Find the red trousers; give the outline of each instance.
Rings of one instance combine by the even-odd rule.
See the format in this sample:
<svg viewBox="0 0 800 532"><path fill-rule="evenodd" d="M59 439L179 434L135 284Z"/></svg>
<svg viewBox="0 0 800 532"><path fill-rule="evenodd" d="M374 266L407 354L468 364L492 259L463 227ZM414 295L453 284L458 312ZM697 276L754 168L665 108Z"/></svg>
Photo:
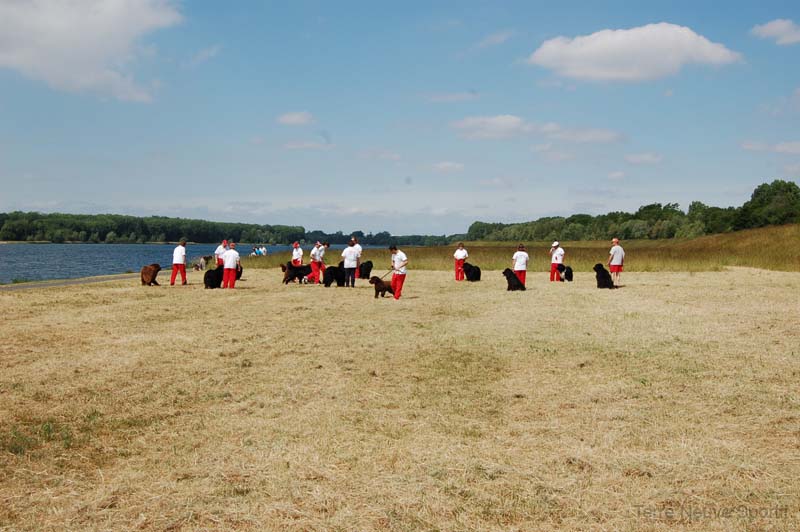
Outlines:
<svg viewBox="0 0 800 532"><path fill-rule="evenodd" d="M522 284L525 286L526 278L526 270L514 270L514 273Z"/></svg>
<svg viewBox="0 0 800 532"><path fill-rule="evenodd" d="M186 271L185 264L172 264L172 270L170 282L170 285L174 285L178 272L180 272L183 285L187 284Z"/></svg>
<svg viewBox="0 0 800 532"><path fill-rule="evenodd" d="M359 273L360 267L360 263L358 263L354 273L355 273L355 279L356 279L360 278Z"/></svg>
<svg viewBox="0 0 800 532"><path fill-rule="evenodd" d="M394 273L392 276L391 285L394 299L398 300L401 296L402 288L407 274L400 274Z"/></svg>
<svg viewBox="0 0 800 532"><path fill-rule="evenodd" d="M310 265L313 272L308 276L308 282L313 283L319 284L320 280L320 270L321 272L320 265L321 263L317 261L311 261Z"/></svg>
<svg viewBox="0 0 800 532"><path fill-rule="evenodd" d="M223 259L219 258L217 260L217 266L224 266L224 262Z"/></svg>
<svg viewBox="0 0 800 532"><path fill-rule="evenodd" d="M235 288L236 276L236 268L225 268L223 272L223 277L222 288L231 288L231 289Z"/></svg>
<svg viewBox="0 0 800 532"><path fill-rule="evenodd" d="M464 263L466 259L455 259L455 281L461 281L465 279L465 276L463 268Z"/></svg>
<svg viewBox="0 0 800 532"><path fill-rule="evenodd" d="M558 264L554 263L551 263L550 280L552 282L559 282L561 281L561 277L559 272L558 271Z"/></svg>
<svg viewBox="0 0 800 532"><path fill-rule="evenodd" d="M292 265L298 267L302 265L302 260L300 259L294 260L293 258L292 263Z"/></svg>

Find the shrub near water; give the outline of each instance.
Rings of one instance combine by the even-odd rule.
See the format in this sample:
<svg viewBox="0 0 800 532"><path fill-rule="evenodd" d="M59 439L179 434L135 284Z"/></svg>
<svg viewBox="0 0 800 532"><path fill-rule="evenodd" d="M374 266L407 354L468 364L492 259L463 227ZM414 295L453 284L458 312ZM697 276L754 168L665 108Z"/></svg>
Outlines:
<svg viewBox="0 0 800 532"><path fill-rule="evenodd" d="M800 225L795 224L700 237L695 239L639 240L621 242L626 252L625 271L632 272L673 271L717 271L728 266L750 267L784 271L800 271ZM575 271L590 272L595 263L607 263L610 241L566 241L561 243L566 251L565 263L573 267ZM466 242L469 255L468 262L479 266L484 270L501 270L511 265L511 257L518 243L506 243ZM448 270L453 268L454 245L431 247L401 247L409 257L409 268L421 270ZM531 260L527 271L549 271L549 251L551 242L525 242ZM290 252L261 257L244 257L243 262L244 268L274 268L290 260ZM387 249L365 249L363 259L373 261L375 272L380 276L388 270L391 255ZM329 265L339 264L339 251L329 250L326 257Z"/></svg>

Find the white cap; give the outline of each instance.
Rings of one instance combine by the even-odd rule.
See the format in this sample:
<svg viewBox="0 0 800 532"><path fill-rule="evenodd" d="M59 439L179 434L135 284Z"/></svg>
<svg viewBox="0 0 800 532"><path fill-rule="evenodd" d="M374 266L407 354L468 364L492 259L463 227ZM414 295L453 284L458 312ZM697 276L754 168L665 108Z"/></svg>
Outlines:
<svg viewBox="0 0 800 532"><path fill-rule="evenodd" d="M558 241L555 241L552 243L552 247L556 247L559 246L559 242Z"/></svg>

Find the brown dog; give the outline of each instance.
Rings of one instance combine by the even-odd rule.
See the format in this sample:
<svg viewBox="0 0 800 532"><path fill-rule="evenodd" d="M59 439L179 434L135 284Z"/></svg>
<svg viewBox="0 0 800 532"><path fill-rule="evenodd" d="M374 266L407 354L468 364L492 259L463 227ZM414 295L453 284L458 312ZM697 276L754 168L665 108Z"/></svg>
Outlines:
<svg viewBox="0 0 800 532"><path fill-rule="evenodd" d="M158 273L161 269L160 265L156 263L146 266L142 267L141 272L141 281L142 285L153 286L160 286L156 279Z"/></svg>
<svg viewBox="0 0 800 532"><path fill-rule="evenodd" d="M393 291L390 284L385 282L377 276L372 276L369 280L370 284L374 285L375 289L375 298L378 298L378 294L380 293L381 297L384 297L387 292L393 295Z"/></svg>

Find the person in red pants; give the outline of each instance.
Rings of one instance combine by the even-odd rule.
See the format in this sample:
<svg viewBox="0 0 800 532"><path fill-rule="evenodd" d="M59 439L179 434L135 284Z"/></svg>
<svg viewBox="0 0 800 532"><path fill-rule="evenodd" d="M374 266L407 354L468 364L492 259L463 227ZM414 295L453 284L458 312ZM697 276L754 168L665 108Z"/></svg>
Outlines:
<svg viewBox="0 0 800 532"><path fill-rule="evenodd" d="M234 242L230 242L228 250L223 255L223 267L224 265L222 287L223 289L227 288L234 289L235 287L237 266L240 264L240 258L239 254L236 250L236 245Z"/></svg>
<svg viewBox="0 0 800 532"><path fill-rule="evenodd" d="M223 267L223 263L222 256L227 249L228 244L227 240L222 240L221 244L216 248L214 255L215 255L216 263L218 267Z"/></svg>
<svg viewBox="0 0 800 532"><path fill-rule="evenodd" d="M182 282L181 285L187 285L186 268L186 240L182 238L179 244L174 250L173 253L172 274L171 272L170 286L174 286L177 274L180 272Z"/></svg>
<svg viewBox="0 0 800 532"><path fill-rule="evenodd" d="M320 284L321 260L320 251L323 249L321 244L318 240L310 252L310 265L313 272L308 277L308 282L312 284Z"/></svg>
<svg viewBox="0 0 800 532"><path fill-rule="evenodd" d="M361 257L363 250L362 246L358 243L358 239L356 236L352 236L351 239L353 242L353 246L356 250L358 255L356 268L355 273L355 279L361 278L359 274L361 262Z"/></svg>
<svg viewBox="0 0 800 532"><path fill-rule="evenodd" d="M553 241L550 251L551 259L550 282L560 282L562 281L560 273L558 270L558 265L563 264L565 252L563 248L560 245L558 241Z"/></svg>
<svg viewBox="0 0 800 532"><path fill-rule="evenodd" d="M292 266L302 266L303 251L300 245L296 240L293 244L292 259Z"/></svg>
<svg viewBox="0 0 800 532"><path fill-rule="evenodd" d="M525 287L527 265L529 260L529 256L524 245L521 242L518 246L517 251L512 256L512 269L514 273L523 285Z"/></svg>
<svg viewBox="0 0 800 532"><path fill-rule="evenodd" d="M397 300L400 298L407 272L408 259L405 253L397 249L396 245L392 245L390 248L392 261L391 266L393 272L391 284L394 299Z"/></svg>
<svg viewBox="0 0 800 532"><path fill-rule="evenodd" d="M453 256L455 261L455 281L462 281L465 279L465 275L463 267L465 261L468 257L468 253L464 246L463 242L459 242Z"/></svg>

